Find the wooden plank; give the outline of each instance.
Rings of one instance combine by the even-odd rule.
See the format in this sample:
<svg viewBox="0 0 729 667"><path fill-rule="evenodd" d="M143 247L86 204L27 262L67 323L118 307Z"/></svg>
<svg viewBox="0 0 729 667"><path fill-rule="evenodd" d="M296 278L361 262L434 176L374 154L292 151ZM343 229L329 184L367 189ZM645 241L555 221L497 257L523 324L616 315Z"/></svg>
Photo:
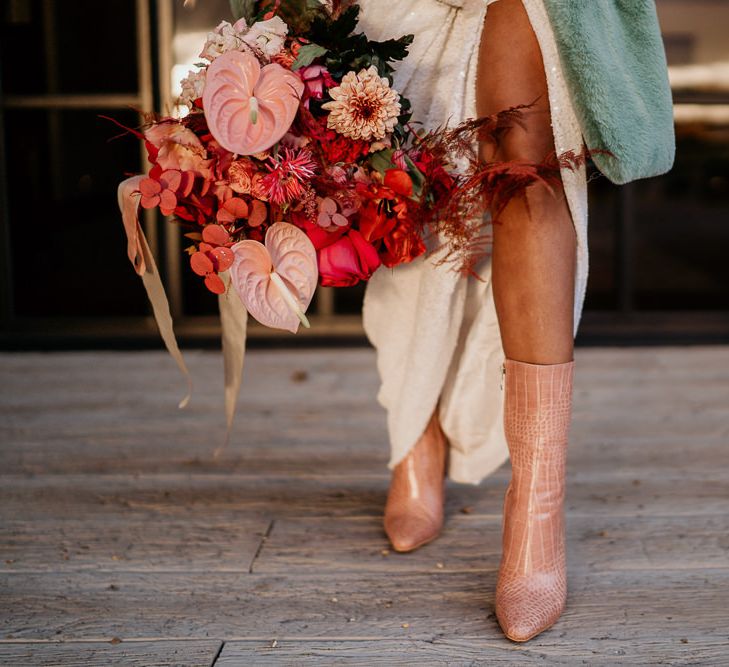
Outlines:
<svg viewBox="0 0 729 667"><path fill-rule="evenodd" d="M381 517L389 484L389 477L341 477L329 475L266 477L218 474L181 475L127 475L53 475L32 477L0 476L0 517L40 520L57 514L60 507L70 517L82 520L90 516L98 517L101 510L151 512L161 518L186 520L196 512L214 513L227 512L232 516L273 518L355 516ZM631 473L605 475L577 471L568 476L566 506L572 516L600 517L611 516L684 516L727 514L729 507L727 491L727 470L718 469L713 477L688 479L678 468L672 474L635 481ZM474 515L500 517L507 477L489 477L481 486L449 485L446 509L448 517L459 514L464 507Z"/></svg>
<svg viewBox="0 0 729 667"><path fill-rule="evenodd" d="M118 575L94 572L0 575L0 588L4 604L0 622L0 638L31 639L99 640L141 638L222 637L229 639L315 638L358 639L421 639L475 637L489 640L504 639L493 615L496 570L465 572L439 571L427 574L345 575L315 567L305 576L280 576L211 572L203 576L180 573L125 573ZM539 641L568 636L570 642L587 642L597 638L627 642L659 638L668 643L684 638L692 642L729 641L726 606L729 595L729 569L698 571L685 570L588 572L573 569L569 577L568 607L559 622ZM529 644L537 649L539 640Z"/></svg>
<svg viewBox="0 0 729 667"><path fill-rule="evenodd" d="M109 667L109 665L122 665L126 667L199 667L212 665L221 647L222 641L201 640L98 642L59 642L37 643L0 642L0 664L9 666L28 665L35 667Z"/></svg>
<svg viewBox="0 0 729 667"><path fill-rule="evenodd" d="M254 571L259 574L300 574L304 576L313 569L354 573L377 572L383 575L443 570L450 572L497 568L501 554L501 518L455 515L450 518L438 540L412 553L400 554L391 551L385 541L380 521L374 518L351 519L345 518L310 519L302 518L278 520L256 559ZM704 570L729 567L729 515L684 517L567 517L567 549L568 567L604 573L621 570Z"/></svg>
<svg viewBox="0 0 729 667"><path fill-rule="evenodd" d="M0 354L0 452L5 473L136 472L189 472L312 473L329 469L333 474L384 473L388 453L384 414L375 399L378 383L372 350L360 349L334 354L327 350L291 351L254 351L249 354L238 419L230 448L218 461L211 454L223 436L220 356L215 352L192 352L189 361L196 379L196 393L189 408L180 412L174 405L182 384L172 363L160 352L108 353ZM729 458L725 445L729 435L729 366L724 348L637 349L579 349L571 453L574 464L601 462L631 467L649 464L660 471L680 463L696 473L710 470L716 457ZM657 456L665 442L665 456Z"/></svg>
<svg viewBox="0 0 729 667"><path fill-rule="evenodd" d="M243 480L169 477L92 479L54 476L29 479L5 478L0 490L0 571L99 569L107 571L138 570L247 570L272 520L276 524L257 562L257 571L274 573L313 563L321 553L321 566L373 570L430 570L438 561L470 570L482 554L498 554L503 486L490 485L486 489L456 488L448 501L448 517L442 539L404 559L383 559L381 552L389 547L380 524L387 480L296 480ZM594 563L595 567L714 567L727 565L727 546L721 539L728 531L729 502L722 482L701 484L702 503L697 484L685 486L681 495L672 480L638 484L629 480L600 489L613 494L598 497L590 480L578 486L569 485L568 539L578 561ZM670 510L683 500L679 515L672 516Z"/></svg>
<svg viewBox="0 0 729 667"><path fill-rule="evenodd" d="M570 591L567 612L554 628L523 646L505 640L492 615L502 503L509 470L506 464L479 487L449 485L446 529L441 539L411 555L381 554L387 543L380 523L389 479L384 415L374 398L378 384L372 351L268 351L249 354L234 445L216 462L209 456L222 435L221 366L219 352L188 354L198 388L191 409L179 412L174 406L182 385L173 364L161 353L93 353L0 355L0 618L0 663L53 664L118 664L105 650L131 647L130 664L178 664L163 651L183 638L230 638L220 659L231 664L413 664L528 664L541 661L550 664L719 664L729 649L724 601L729 598L728 521L729 347L636 350L578 350L575 409L568 469L568 554ZM199 664L213 663L203 651Z"/></svg>
<svg viewBox="0 0 729 667"><path fill-rule="evenodd" d="M724 664L729 650L729 642L723 639L703 640L699 643L684 638L670 639L644 637L639 640L619 641L598 638L588 642L568 636L536 639L521 645L505 640L489 640L474 638L462 638L456 639L438 638L428 641L410 639L355 641L319 640L230 641L225 643L215 667L236 667L246 664L254 664L258 666L292 664L304 666L311 665L344 664L352 666L370 667L374 665L447 665L451 667L471 667L475 665L564 665L587 664L593 666L677 664L708 665Z"/></svg>
<svg viewBox="0 0 729 667"><path fill-rule="evenodd" d="M185 473L197 468L200 461L212 464L215 470L230 469L231 460L212 461L213 450L222 442L224 423L222 416L222 367L219 353L191 354L190 365L197 382L194 398L187 410L177 411L175 394L182 386L174 367L161 352L125 354L77 353L54 355L0 355L0 434L5 472L49 472L68 471L103 472L107 470L150 471L149 462L167 472L172 464ZM301 459L308 455L320 460L342 443L342 433L359 433L350 450L356 459L356 446L385 443L384 415L374 400L375 372L371 351L361 350L341 355L333 366L330 354L281 352L248 355L246 385L241 393L237 429L227 454L245 471L247 454L258 448L299 449ZM371 382L363 386L352 381L363 373L366 365ZM367 409L351 411L356 404L366 404ZM329 448L311 449L323 441ZM385 460L387 453L383 446L379 460ZM316 397L327 396L326 406ZM246 446L236 451L236 442ZM271 438L274 423L277 437Z"/></svg>
<svg viewBox="0 0 729 667"><path fill-rule="evenodd" d="M99 511L89 513L82 519L65 517L67 505L59 505L57 512L44 519L4 519L0 524L0 562L4 563L0 569L16 572L95 570L108 572L125 571L180 571L196 573L218 570L248 572L269 527L270 521L262 517L250 517L229 511L224 518L212 513L191 513L186 517L169 517L153 510ZM89 509L104 509L96 505Z"/></svg>
<svg viewBox="0 0 729 667"><path fill-rule="evenodd" d="M326 437L317 438L314 428L294 441L282 442L278 435L269 434L269 440L233 440L229 450L218 459L212 459L212 446L217 442L209 435L200 434L198 439L189 431L179 439L168 421L166 434L145 438L146 447L130 444L125 435L113 438L91 436L87 439L63 442L51 437L45 443L40 436L32 442L13 441L13 450L6 444L2 471L8 474L68 474L235 473L243 475L329 475L333 476L366 475L388 476L386 465L389 452L386 435L372 433L370 438L366 427L350 432L332 427ZM627 424L621 428L614 423L601 431L573 421L568 460L570 472L583 468L596 472L628 471L632 476L675 474L680 470L689 476L700 477L715 474L719 465L729 464L729 436L694 433L675 434L654 426L634 430ZM682 431L690 431L690 424L683 424ZM326 429L326 417L322 416L322 429ZM509 471L506 463L501 472Z"/></svg>

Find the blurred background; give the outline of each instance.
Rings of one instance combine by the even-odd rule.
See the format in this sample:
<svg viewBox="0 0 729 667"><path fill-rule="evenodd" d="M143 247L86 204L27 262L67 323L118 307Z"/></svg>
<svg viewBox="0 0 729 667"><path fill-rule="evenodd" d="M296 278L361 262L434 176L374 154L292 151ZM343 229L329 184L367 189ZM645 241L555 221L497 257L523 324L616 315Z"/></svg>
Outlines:
<svg viewBox="0 0 729 667"><path fill-rule="evenodd" d="M125 174L145 169L138 141L131 137L110 140L121 131L99 115L111 116L133 128L141 123L137 110L173 111L177 83L196 60L207 31L231 14L226 0L24 0L3 1L0 38L0 345L5 348L158 347L160 343L141 283L126 258L126 243L116 203L116 187ZM674 169L665 176L616 187L600 176L590 182L590 276L587 299L578 344L612 344L729 342L729 0L658 0L657 5L665 42L674 97L678 153ZM177 228L148 212L144 225L165 281L181 343L201 346L218 345L217 300L187 268ZM359 315L364 286L334 290L320 289L312 308L312 329L302 335L310 343L364 342ZM252 343L292 344L292 335L254 326L250 332Z"/></svg>

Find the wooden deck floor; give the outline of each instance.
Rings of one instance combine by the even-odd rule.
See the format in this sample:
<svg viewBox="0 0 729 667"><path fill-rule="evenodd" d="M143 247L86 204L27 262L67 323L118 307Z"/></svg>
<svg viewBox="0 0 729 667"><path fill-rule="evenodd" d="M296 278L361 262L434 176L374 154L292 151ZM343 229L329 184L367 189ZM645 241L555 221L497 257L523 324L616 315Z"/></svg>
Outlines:
<svg viewBox="0 0 729 667"><path fill-rule="evenodd" d="M408 556L390 553L380 521L388 482L385 419L374 399L377 381L371 350L261 351L249 354L233 444L218 461L210 458L222 435L221 360L216 352L187 353L197 386L191 405L182 412L175 407L183 388L172 362L161 352L0 354L0 665L382 665L613 664L727 665L729 657L729 347L657 349L580 349L577 353L574 418L568 468L569 608L553 628L526 644L514 644L502 636L493 614L503 492L508 479L508 464L479 486L449 486L446 529L440 540Z"/></svg>

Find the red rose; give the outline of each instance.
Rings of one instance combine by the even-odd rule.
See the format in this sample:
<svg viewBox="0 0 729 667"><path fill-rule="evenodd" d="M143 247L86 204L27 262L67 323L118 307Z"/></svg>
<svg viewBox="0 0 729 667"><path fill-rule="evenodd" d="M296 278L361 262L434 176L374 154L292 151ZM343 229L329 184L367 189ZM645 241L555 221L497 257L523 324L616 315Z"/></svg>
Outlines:
<svg viewBox="0 0 729 667"><path fill-rule="evenodd" d="M361 280L368 280L381 263L377 251L372 245L365 240L359 232L350 229L347 235L340 237L337 241L322 248L318 252L319 269L322 286L331 286L338 287L355 285Z"/></svg>

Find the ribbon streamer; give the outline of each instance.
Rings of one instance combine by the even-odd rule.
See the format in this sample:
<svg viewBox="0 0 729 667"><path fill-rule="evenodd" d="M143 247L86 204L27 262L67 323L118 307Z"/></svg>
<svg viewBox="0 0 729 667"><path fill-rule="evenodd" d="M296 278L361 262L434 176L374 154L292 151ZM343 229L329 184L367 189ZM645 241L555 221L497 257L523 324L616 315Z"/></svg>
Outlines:
<svg viewBox="0 0 729 667"><path fill-rule="evenodd" d="M236 407L236 403L241 384L246 344L247 325L248 313L236 291L232 287L229 270L220 274L226 287L226 291L218 296L218 301L221 321L222 337L222 347L224 363L226 433L223 445L214 451L213 457L217 458L229 442Z"/></svg>
<svg viewBox="0 0 729 667"><path fill-rule="evenodd" d="M140 196L138 188L142 176L135 176L123 181L118 187L118 201L128 241L128 255L138 275L140 275L149 300L152 306L154 317L166 348L187 380L188 389L187 393L177 406L182 409L188 404L192 393L192 380L176 340L168 300L152 253L138 219L138 211Z"/></svg>
<svg viewBox="0 0 729 667"><path fill-rule="evenodd" d="M138 219L139 197L139 184L144 176L134 176L122 182L118 189L118 202L128 242L127 253L136 273L141 276L161 336L168 351L187 380L188 391L177 407L184 408L190 401L192 390L192 380L176 340L168 300L152 253ZM222 333L222 346L224 365L226 433L223 444L214 451L213 457L217 458L229 441L242 379L246 342L248 314L236 291L232 288L229 271L220 274L227 290L218 296Z"/></svg>

